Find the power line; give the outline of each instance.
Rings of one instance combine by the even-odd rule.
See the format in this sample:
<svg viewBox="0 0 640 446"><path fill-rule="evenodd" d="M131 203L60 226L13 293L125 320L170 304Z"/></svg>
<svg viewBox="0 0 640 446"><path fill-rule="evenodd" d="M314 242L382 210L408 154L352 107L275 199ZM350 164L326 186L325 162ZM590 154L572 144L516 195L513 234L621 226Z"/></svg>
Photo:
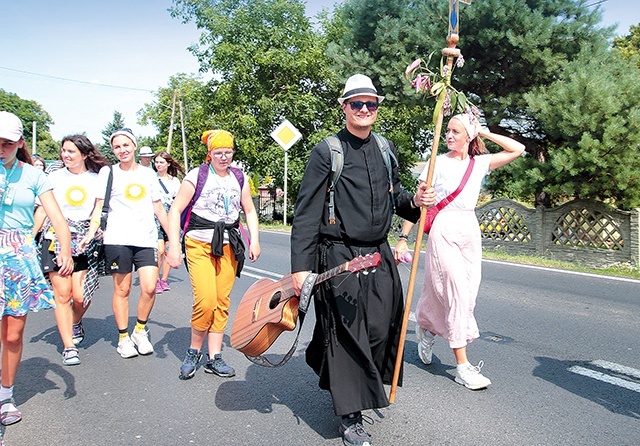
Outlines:
<svg viewBox="0 0 640 446"><path fill-rule="evenodd" d="M600 0L593 3L584 6L588 8L589 7L596 6L600 4L604 3L608 0Z"/></svg>
<svg viewBox="0 0 640 446"><path fill-rule="evenodd" d="M139 91L151 93L155 91L146 89L131 87L122 86L92 82L49 75L16 69L0 66L0 69L25 74L47 78L52 79L88 85L119 89L133 91Z"/></svg>

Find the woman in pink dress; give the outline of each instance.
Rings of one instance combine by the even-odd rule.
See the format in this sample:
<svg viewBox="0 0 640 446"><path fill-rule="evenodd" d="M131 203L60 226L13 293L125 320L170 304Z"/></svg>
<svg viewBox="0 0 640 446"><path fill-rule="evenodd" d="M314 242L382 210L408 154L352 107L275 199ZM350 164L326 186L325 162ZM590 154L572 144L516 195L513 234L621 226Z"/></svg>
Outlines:
<svg viewBox="0 0 640 446"><path fill-rule="evenodd" d="M425 261L425 275L422 293L415 310L419 358L426 364L431 364L434 336L440 336L447 340L454 353L457 364L455 382L473 390L487 387L492 382L480 373L483 361L476 366L470 364L467 357L467 345L479 337L479 330L473 314L481 278L482 244L475 208L483 180L488 173L515 160L523 153L525 146L511 138L493 133L482 127L474 116L466 113L451 117L446 132L446 141L449 152L438 156L435 167L433 185L439 202L459 187L472 158L475 162L468 180L459 195L439 212L433 223L428 237ZM414 224L406 221L395 250L396 260L407 250L407 237ZM482 137L500 146L503 150L497 153L489 153L485 147ZM420 176L420 181L426 181L427 171Z"/></svg>

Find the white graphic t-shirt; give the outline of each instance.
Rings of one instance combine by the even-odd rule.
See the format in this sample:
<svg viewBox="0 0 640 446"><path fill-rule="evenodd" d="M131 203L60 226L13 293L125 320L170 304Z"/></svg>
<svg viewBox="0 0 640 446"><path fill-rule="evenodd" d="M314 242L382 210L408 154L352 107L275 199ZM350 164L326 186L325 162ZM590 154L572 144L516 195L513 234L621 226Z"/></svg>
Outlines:
<svg viewBox="0 0 640 446"><path fill-rule="evenodd" d="M233 173L229 171L223 178L210 170L200 196L192 208L192 213L213 222L223 221L228 224L236 221L239 217L239 212L241 208L241 192L239 182ZM204 242L210 242L213 235L213 229L209 230L193 230L188 232L189 237ZM191 182L196 188L198 172L198 167L190 171L185 178L185 180ZM225 243L227 239L227 235L225 233Z"/></svg>
<svg viewBox="0 0 640 446"><path fill-rule="evenodd" d="M74 174L64 168L49 173L49 180L52 185L55 198L64 216L69 219L75 221L89 220L93 211L96 198L102 198L98 181L98 174L90 171L79 174Z"/></svg>
<svg viewBox="0 0 640 446"><path fill-rule="evenodd" d="M122 245L157 248L157 231L154 216L153 201L161 201L162 193L156 173L150 168L139 165L134 170L124 171L117 164L112 166L113 172L112 190L109 205L109 214L104 239L104 245ZM109 165L100 170L99 175L100 195L104 197L109 174Z"/></svg>

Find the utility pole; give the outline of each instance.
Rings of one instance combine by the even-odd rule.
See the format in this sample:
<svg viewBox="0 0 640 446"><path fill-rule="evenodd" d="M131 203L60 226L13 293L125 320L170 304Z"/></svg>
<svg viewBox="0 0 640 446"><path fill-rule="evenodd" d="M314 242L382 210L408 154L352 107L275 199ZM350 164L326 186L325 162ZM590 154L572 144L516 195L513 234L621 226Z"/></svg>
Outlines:
<svg viewBox="0 0 640 446"><path fill-rule="evenodd" d="M187 152L187 148L185 132L184 121L184 115L183 111L182 100L178 100L179 106L181 126L182 140L183 150L184 164L185 172L188 172L189 168L188 165Z"/></svg>
<svg viewBox="0 0 640 446"><path fill-rule="evenodd" d="M36 130L37 124L34 120L32 123L32 154L36 154L37 147L36 142L37 138L37 134Z"/></svg>
<svg viewBox="0 0 640 446"><path fill-rule="evenodd" d="M173 102L172 104L171 111L171 115L169 129L167 145L167 153L171 154L170 153L171 146L172 140L172 136L174 124L175 108L176 100L177 96L177 92L178 91L174 90Z"/></svg>

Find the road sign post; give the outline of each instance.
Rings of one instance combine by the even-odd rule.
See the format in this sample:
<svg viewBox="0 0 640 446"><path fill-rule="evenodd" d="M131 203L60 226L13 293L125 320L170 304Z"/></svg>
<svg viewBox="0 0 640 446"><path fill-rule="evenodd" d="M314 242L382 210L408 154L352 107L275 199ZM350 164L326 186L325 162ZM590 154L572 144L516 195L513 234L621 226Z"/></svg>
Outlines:
<svg viewBox="0 0 640 446"><path fill-rule="evenodd" d="M285 119L271 134L271 137L284 149L284 179L283 212L283 224L287 225L287 199L288 169L287 165L288 159L287 152L289 148L299 140L300 140L302 136L296 127L292 125L289 121Z"/></svg>

